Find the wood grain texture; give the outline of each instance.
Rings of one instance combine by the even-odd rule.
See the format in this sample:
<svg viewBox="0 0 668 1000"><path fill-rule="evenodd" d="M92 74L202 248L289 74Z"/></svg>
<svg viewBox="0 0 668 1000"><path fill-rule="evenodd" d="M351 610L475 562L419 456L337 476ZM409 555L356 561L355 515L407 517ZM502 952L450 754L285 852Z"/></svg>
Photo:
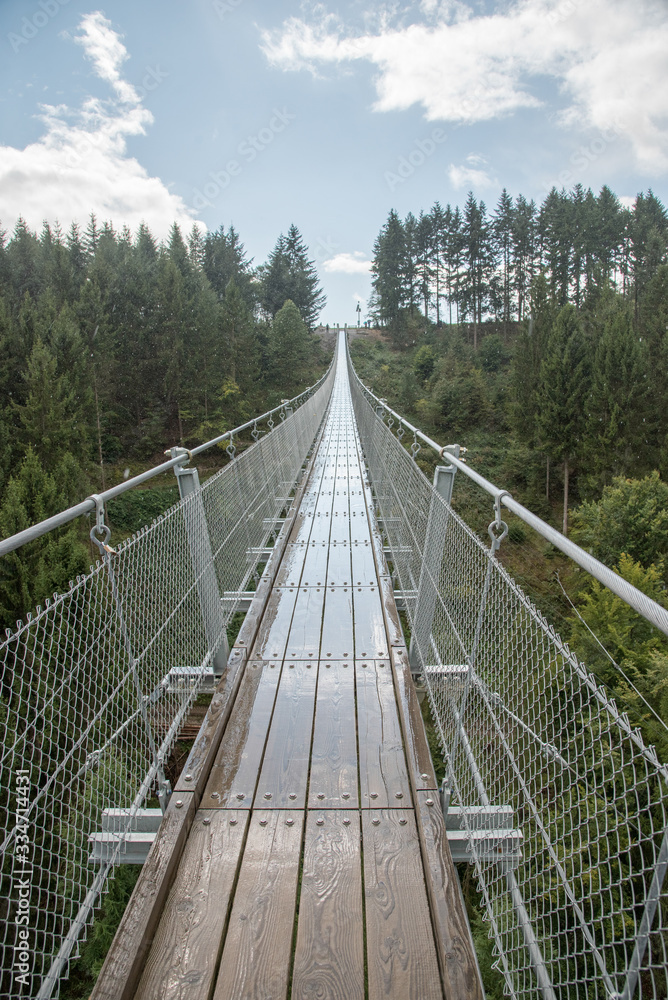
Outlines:
<svg viewBox="0 0 668 1000"><path fill-rule="evenodd" d="M304 808L308 778L318 665L295 660L294 665L286 662L283 668L262 768L255 798L255 808Z"/></svg>
<svg viewBox="0 0 668 1000"><path fill-rule="evenodd" d="M325 592L325 587L300 587L297 597L287 644L286 657L290 659L318 659Z"/></svg>
<svg viewBox="0 0 668 1000"><path fill-rule="evenodd" d="M196 810L194 793L172 795L161 825L148 855L92 993L91 1000L130 1000L134 995L169 889L180 859ZM183 805L177 809L179 800Z"/></svg>
<svg viewBox="0 0 668 1000"><path fill-rule="evenodd" d="M436 942L437 952L447 1000L458 1000L463 996L468 1000L484 1000L484 993L459 881L449 850L444 819L437 793L418 792L416 813Z"/></svg>
<svg viewBox="0 0 668 1000"><path fill-rule="evenodd" d="M377 576L372 545L369 540L368 531L365 512L364 520L355 518L351 523L351 534L353 538L351 547L352 567L352 578L354 586L368 586L377 584Z"/></svg>
<svg viewBox="0 0 668 1000"><path fill-rule="evenodd" d="M334 810L309 812L307 820L299 910L299 921L292 982L291 1000L312 1000L317 997L332 1000L364 1000L364 962L361 865L361 838L359 814Z"/></svg>
<svg viewBox="0 0 668 1000"><path fill-rule="evenodd" d="M422 715L410 669L407 650L404 648L392 650L392 661L399 712L404 734L406 754L414 790L435 790L438 786Z"/></svg>
<svg viewBox="0 0 668 1000"><path fill-rule="evenodd" d="M247 666L235 703L234 710L225 731L201 801L202 808L251 808L254 797L256 786L270 724L281 671L280 662L252 661Z"/></svg>
<svg viewBox="0 0 668 1000"><path fill-rule="evenodd" d="M368 998L374 1000L444 1000L427 898L419 844L413 812L399 810L365 811L362 816L367 942Z"/></svg>
<svg viewBox="0 0 668 1000"><path fill-rule="evenodd" d="M357 660L355 666L356 673L361 806L365 808L410 807L412 803L410 787L396 702L391 668L387 660Z"/></svg>
<svg viewBox="0 0 668 1000"><path fill-rule="evenodd" d="M249 818L248 811L200 811L196 815L162 914L136 995L134 1000L207 1000L213 983L235 878Z"/></svg>
<svg viewBox="0 0 668 1000"><path fill-rule="evenodd" d="M193 745L175 788L175 793L194 792L196 796L198 805L222 738L224 730L230 716L246 662L246 649L234 647L228 660L228 666L215 692L198 735Z"/></svg>
<svg viewBox="0 0 668 1000"><path fill-rule="evenodd" d="M288 984L304 815L302 811L260 810L253 812L217 979L213 1000L285 1000Z"/></svg>
<svg viewBox="0 0 668 1000"><path fill-rule="evenodd" d="M328 587L326 592L321 645L321 656L342 659L348 656L352 661L354 648L352 608L352 591L350 587ZM348 547L337 546L341 556L349 560L350 556ZM330 562L332 557L330 550Z"/></svg>
<svg viewBox="0 0 668 1000"><path fill-rule="evenodd" d="M389 650L384 616L378 587L355 587L353 589L355 655L357 659L361 657L387 657Z"/></svg>
<svg viewBox="0 0 668 1000"><path fill-rule="evenodd" d="M309 806L313 808L358 808L357 739L355 713L355 665L346 661L321 661L319 669L309 788Z"/></svg>
<svg viewBox="0 0 668 1000"><path fill-rule="evenodd" d="M259 626L251 659L282 659L285 652L290 629L293 610L297 595L297 588L273 590Z"/></svg>

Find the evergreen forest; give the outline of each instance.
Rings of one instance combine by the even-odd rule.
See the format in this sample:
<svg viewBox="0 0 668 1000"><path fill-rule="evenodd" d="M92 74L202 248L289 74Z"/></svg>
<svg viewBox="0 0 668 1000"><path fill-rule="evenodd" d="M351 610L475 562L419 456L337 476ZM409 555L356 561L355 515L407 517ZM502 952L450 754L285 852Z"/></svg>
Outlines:
<svg viewBox="0 0 668 1000"><path fill-rule="evenodd" d="M520 195L514 199L504 190L492 212L470 192L463 208L439 205L402 218L392 210L374 243L371 315L384 334L356 338L351 351L359 373L374 392L441 443L467 445L471 465L666 607L668 600L668 213L650 190L626 208L607 186L596 195L578 185L571 192L552 190L540 206ZM500 555L518 581L636 721L645 726L647 738L668 755L666 732L656 716L668 721L668 642L612 595L591 582L518 520L510 517L510 539ZM491 502L459 475L453 501L483 538L490 518ZM431 478L435 463L423 449L417 460Z"/></svg>
<svg viewBox="0 0 668 1000"><path fill-rule="evenodd" d="M279 237L266 262L255 267L233 227L203 234L195 227L186 238L176 224L161 244L143 224L134 235L126 228L118 232L92 216L84 232L74 223L67 233L46 224L38 235L20 219L10 237L0 231L0 537L7 537L160 461L167 446L201 444L290 398L314 382L327 363L313 330L324 301L315 267L295 225ZM0 559L0 626L10 629L40 602L63 588L93 560L86 538L89 525L75 523ZM110 514L114 528L136 530L177 499L173 478L164 489L133 491ZM223 450L212 461L227 461Z"/></svg>

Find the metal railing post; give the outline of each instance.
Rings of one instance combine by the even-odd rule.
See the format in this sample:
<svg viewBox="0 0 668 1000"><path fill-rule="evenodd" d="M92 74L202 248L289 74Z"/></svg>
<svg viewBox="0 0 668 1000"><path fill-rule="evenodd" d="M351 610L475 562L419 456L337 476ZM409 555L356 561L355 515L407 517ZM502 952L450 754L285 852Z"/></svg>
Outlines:
<svg viewBox="0 0 668 1000"><path fill-rule="evenodd" d="M221 603L221 597L216 575L213 555L197 469L183 464L174 466L181 500L193 497L183 508L184 519L189 548L196 581L208 647L211 651L215 650L212 661L214 676L221 677L226 667L229 654L229 648ZM172 457L182 456L184 463L190 458L186 449L172 448Z"/></svg>
<svg viewBox="0 0 668 1000"><path fill-rule="evenodd" d="M439 529L436 493L449 505L451 501L456 469L454 465L436 467L433 484L436 494L432 495L425 537L414 619L415 623L411 638L409 650L409 660L412 674L420 674L430 660L431 654L431 636L436 605L438 581L444 550L447 527L447 519L444 527ZM450 451L455 457L459 457L459 444L443 451Z"/></svg>

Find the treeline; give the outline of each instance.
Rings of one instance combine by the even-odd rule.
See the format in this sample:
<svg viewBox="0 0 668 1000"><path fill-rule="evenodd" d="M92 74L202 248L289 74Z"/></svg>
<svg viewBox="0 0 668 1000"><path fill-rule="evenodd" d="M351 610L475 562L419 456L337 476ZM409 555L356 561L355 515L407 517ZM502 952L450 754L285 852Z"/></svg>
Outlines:
<svg viewBox="0 0 668 1000"><path fill-rule="evenodd" d="M0 232L0 536L6 537L109 485L109 465L147 464L172 444L192 445L208 440L300 391L315 380L325 362L313 330L324 301L315 266L295 225L279 238L267 261L255 268L233 227L203 234L195 226L186 239L175 224L167 240L160 244L143 224L134 236L125 228L119 232L91 217L84 232L74 223L67 234L46 224L38 236L20 219L10 237ZM13 626L17 618L84 568L87 556L70 529L0 561L0 624Z"/></svg>
<svg viewBox="0 0 668 1000"><path fill-rule="evenodd" d="M429 212L409 213L403 221L393 209L375 242L373 261L373 293L370 308L375 320L389 329L397 346L413 341L425 317L437 323L471 323L473 343L477 346L478 327L485 319L494 319L507 325L526 318L531 286L540 272L546 276L550 297L558 307L571 303L578 310L592 289L611 285L638 308L648 283L665 258L668 235L668 217L664 207L651 191L637 196L633 208L624 208L615 194L605 185L597 196L579 184L570 192L553 188L540 206L520 195L514 200L504 188L493 213L470 192L464 207L435 204Z"/></svg>

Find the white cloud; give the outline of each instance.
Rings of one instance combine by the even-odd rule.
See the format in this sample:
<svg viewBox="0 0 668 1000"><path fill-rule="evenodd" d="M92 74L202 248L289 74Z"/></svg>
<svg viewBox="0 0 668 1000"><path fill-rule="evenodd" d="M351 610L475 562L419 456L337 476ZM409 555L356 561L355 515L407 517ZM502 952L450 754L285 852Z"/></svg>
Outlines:
<svg viewBox="0 0 668 1000"><path fill-rule="evenodd" d="M40 227L43 220L58 221L65 225L74 220L84 223L93 211L100 219L128 225L134 230L143 220L158 238L165 237L173 221L189 229L195 219L193 212L179 196L172 194L160 178L151 176L137 160L127 155L127 136L144 134L154 117L143 105L137 91L121 77L120 69L128 54L118 35L99 11L83 16L75 42L81 45L96 74L112 86L115 96L107 102L88 97L80 108L40 105L44 132L38 140L22 149L0 145L0 218L5 225L13 225L20 214L32 228Z"/></svg>
<svg viewBox="0 0 668 1000"><path fill-rule="evenodd" d="M371 266L371 261L365 259L365 254L357 250L352 253L344 252L336 254L335 256L323 262L322 266L324 270L330 273L362 274L369 274Z"/></svg>
<svg viewBox="0 0 668 1000"><path fill-rule="evenodd" d="M295 17L288 19L280 30L262 34L262 48L271 64L284 69L310 68L314 72L319 65L364 60L377 66L375 109L379 111L403 110L419 103L428 119L469 123L498 118L522 109L542 106L535 86L542 75L554 78L564 99L560 123L570 127L605 129L617 126L630 142L639 167L649 173L668 169L668 88L664 87L668 66L668 5L650 0L514 0L510 4L498 2L496 12L482 16L464 4L422 0L421 9L428 22L396 27L387 22L375 31L354 35L336 18L322 13L312 24Z"/></svg>
<svg viewBox="0 0 668 1000"><path fill-rule="evenodd" d="M448 172L448 177L455 188L477 189L498 186L498 181L492 178L485 168L486 160L478 154L470 154L466 159L465 163L459 166L451 163Z"/></svg>

